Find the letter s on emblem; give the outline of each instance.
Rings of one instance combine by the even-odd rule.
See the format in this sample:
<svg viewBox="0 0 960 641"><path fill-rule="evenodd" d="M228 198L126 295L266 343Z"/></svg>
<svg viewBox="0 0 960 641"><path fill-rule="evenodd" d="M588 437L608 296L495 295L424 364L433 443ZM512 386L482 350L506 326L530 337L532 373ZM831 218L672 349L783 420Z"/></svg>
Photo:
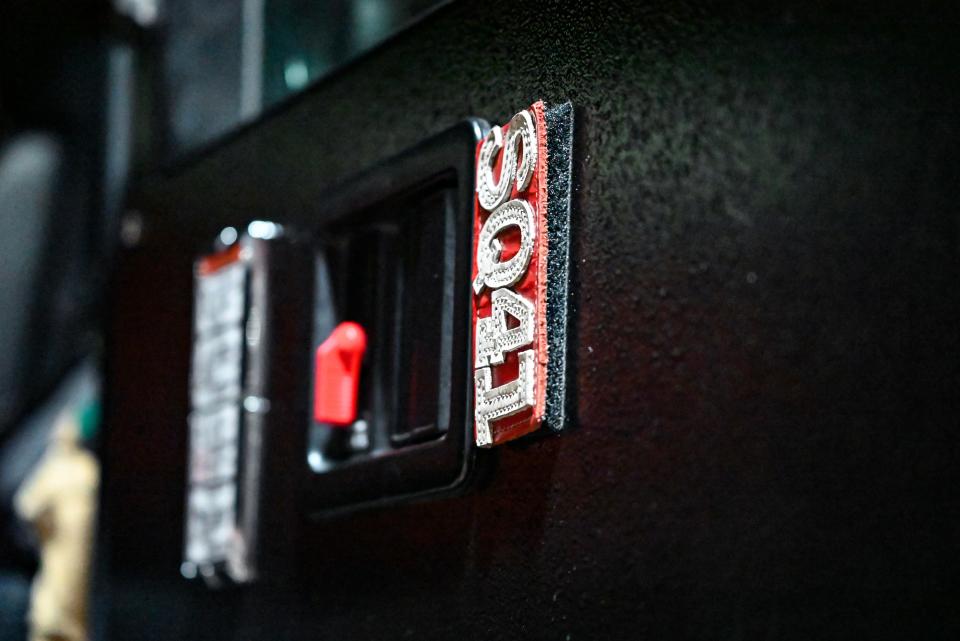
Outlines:
<svg viewBox="0 0 960 641"><path fill-rule="evenodd" d="M538 151L535 120L529 110L522 110L511 119L505 146L503 138L503 129L499 126L494 126L484 139L479 154L476 180L478 199L481 207L490 212L505 202L509 197L515 180L518 191L524 190L529 184L537 163ZM493 171L501 147L503 152L499 182L494 182ZM522 155L518 167L517 163L522 141Z"/></svg>

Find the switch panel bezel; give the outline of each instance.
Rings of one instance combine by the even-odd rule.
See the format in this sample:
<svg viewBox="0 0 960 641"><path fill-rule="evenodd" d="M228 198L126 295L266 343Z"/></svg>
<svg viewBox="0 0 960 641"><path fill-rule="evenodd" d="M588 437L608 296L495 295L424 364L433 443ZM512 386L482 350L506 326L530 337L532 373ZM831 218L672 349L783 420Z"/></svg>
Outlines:
<svg viewBox="0 0 960 641"><path fill-rule="evenodd" d="M370 452L351 453L340 460L317 462L315 445L308 446L309 470L306 481L306 512L311 517L322 517L379 505L459 492L476 476L479 454L473 443L471 360L469 350L472 343L470 303L468 295L471 264L472 222L475 188L474 162L476 146L490 128L484 120L468 119L347 182L322 199L323 221L313 232L318 262L318 286L343 287L344 276L349 287L371 287L375 284L351 281L351 274L332 273L324 258L325 247L357 229L362 234L385 212L396 211L399 217L418 199L441 198L444 219L442 247L436 248L443 253L443 276L437 283L443 288L438 352L443 360L438 387L443 395L436 432L393 434ZM365 375L382 377L385 381L377 393L395 396L390 403L372 406L393 411L406 406L398 397L399 339L385 351L394 354L392 370L374 344L370 348L371 368L382 368ZM329 325L358 319L345 317L337 307L337 294L326 295L318 289L315 301L315 349ZM374 417L378 430L395 419L389 417ZM312 421L310 431L325 428ZM390 292L399 298L404 292Z"/></svg>

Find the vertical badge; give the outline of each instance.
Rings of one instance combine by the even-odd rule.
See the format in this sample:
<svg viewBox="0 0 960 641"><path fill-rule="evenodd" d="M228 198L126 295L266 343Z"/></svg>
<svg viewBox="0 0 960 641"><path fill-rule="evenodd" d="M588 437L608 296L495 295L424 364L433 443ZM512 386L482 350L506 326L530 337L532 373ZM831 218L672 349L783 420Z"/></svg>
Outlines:
<svg viewBox="0 0 960 641"><path fill-rule="evenodd" d="M249 261L244 259L241 244L237 243L217 253L204 256L195 265L195 294L193 356L191 372L189 428L189 454L184 556L181 572L191 578L199 573L209 582L216 583L218 574L231 574L234 567L239 567L238 538L239 515L237 510L240 468L244 345L243 337L248 307L247 300Z"/></svg>
<svg viewBox="0 0 960 641"><path fill-rule="evenodd" d="M558 432L565 426L567 411L566 403L570 196L572 134L572 108L568 102L551 108L539 101L518 113L504 126L494 126L477 147L472 283L475 433L477 446L489 447L523 436L545 425Z"/></svg>

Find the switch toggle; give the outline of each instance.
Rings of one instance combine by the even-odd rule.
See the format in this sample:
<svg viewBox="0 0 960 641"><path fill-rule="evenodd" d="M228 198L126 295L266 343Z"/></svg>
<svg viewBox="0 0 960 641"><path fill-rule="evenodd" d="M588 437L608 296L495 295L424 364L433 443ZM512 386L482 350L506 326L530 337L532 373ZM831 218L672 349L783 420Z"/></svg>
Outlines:
<svg viewBox="0 0 960 641"><path fill-rule="evenodd" d="M314 415L317 422L330 424L341 427L349 426L356 420L358 388L362 361L367 341L363 327L354 322L343 322L337 326L331 334L317 349L315 364Z"/></svg>

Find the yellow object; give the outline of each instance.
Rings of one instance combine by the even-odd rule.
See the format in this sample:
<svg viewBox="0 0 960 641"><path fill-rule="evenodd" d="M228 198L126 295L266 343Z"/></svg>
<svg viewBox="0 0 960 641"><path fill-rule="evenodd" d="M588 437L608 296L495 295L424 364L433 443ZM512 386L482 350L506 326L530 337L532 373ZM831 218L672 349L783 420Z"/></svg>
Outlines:
<svg viewBox="0 0 960 641"><path fill-rule="evenodd" d="M29 620L31 641L85 641L87 637L87 606L99 471L96 458L78 444L79 426L72 413L66 413L59 419L43 458L15 496L15 507L21 518L34 525L40 544L40 568L33 582Z"/></svg>

